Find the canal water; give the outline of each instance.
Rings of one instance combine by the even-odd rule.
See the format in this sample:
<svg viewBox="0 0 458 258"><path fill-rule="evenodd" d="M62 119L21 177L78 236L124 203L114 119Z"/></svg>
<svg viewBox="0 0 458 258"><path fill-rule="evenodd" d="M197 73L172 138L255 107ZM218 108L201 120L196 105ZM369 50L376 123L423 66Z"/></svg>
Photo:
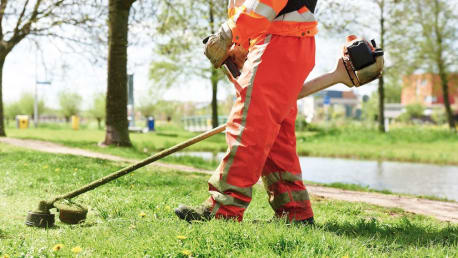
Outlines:
<svg viewBox="0 0 458 258"><path fill-rule="evenodd" d="M427 164L395 162L387 161L370 161L330 158L306 157L300 157L300 163L302 168L304 180L320 183L334 183L338 182L345 183L356 184L378 190L388 190L397 193L406 193L410 194L436 196L458 201L458 166L442 166ZM200 157L207 160L221 160L225 153L197 152L183 152L175 155L187 155Z"/></svg>

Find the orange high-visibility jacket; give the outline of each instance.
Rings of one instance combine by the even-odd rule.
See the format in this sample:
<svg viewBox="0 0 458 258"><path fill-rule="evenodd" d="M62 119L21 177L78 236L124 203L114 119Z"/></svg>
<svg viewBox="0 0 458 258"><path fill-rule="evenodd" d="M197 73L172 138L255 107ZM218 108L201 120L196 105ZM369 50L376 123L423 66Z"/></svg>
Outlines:
<svg viewBox="0 0 458 258"><path fill-rule="evenodd" d="M295 36L299 37L310 36L314 36L317 32L317 22L312 12L304 6L299 10L281 15L277 17L278 13L286 6L288 0L229 0L228 12L229 18L228 24L232 31L233 37L233 42L239 44L244 47L248 48L250 40L254 40L259 36L265 33L287 36Z"/></svg>

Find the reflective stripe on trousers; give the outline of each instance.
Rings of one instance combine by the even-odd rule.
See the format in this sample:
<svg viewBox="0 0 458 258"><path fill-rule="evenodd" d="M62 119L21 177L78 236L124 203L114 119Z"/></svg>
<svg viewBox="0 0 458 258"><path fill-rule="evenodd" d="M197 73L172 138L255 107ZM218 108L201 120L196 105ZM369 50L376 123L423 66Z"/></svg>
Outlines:
<svg viewBox="0 0 458 258"><path fill-rule="evenodd" d="M252 198L252 187L263 174L267 178L274 178L273 172L288 171L297 178L301 178L301 173L295 149L295 141L294 124L296 113L296 99L304 81L314 66L315 54L315 43L313 37L289 37L274 35L267 35L260 38L257 44L251 47L247 60L242 70L242 74L235 83L237 94L237 99L233 107L227 124L226 139L228 146L228 150L221 163L209 181L209 190L214 206L215 217L234 218L241 220L244 212ZM294 214L289 218L304 219L313 215L305 188L301 180L291 182L280 173L279 179L270 186L269 194L277 214L283 213Z"/></svg>

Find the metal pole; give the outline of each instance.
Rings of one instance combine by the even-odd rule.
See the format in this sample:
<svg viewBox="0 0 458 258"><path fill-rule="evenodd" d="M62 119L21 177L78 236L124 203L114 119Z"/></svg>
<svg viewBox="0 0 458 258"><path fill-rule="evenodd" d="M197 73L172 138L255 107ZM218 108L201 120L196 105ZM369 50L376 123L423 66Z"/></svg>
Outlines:
<svg viewBox="0 0 458 258"><path fill-rule="evenodd" d="M34 101L34 125L36 129L38 125L38 95L37 78L37 52L35 55L35 84Z"/></svg>

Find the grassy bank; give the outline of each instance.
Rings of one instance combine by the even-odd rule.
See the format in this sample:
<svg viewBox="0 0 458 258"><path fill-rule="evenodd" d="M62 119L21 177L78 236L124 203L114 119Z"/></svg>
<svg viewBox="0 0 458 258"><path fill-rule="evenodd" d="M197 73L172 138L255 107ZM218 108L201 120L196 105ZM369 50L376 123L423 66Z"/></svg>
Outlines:
<svg viewBox="0 0 458 258"><path fill-rule="evenodd" d="M260 185L254 188L254 199L247 212L244 223L214 221L190 225L175 218L171 209L181 203L197 204L208 196L205 191L207 175L195 175L174 171L143 169L75 199L90 208L87 223L73 227L58 222L55 228L47 230L24 227L25 212L36 207L39 200L63 193L117 169L120 165L104 161L79 157L32 152L0 144L0 232L0 257L7 255L14 257L37 256L72 256L117 257L121 256L142 257L170 256L177 257L191 256L288 257L294 256L309 257L374 257L457 257L457 225L445 223L426 217L405 213L397 209L387 209L370 205L313 198L313 203L318 226L314 228L287 226L279 221L257 224L249 223L255 219L269 219L273 214L266 200L266 194Z"/></svg>
<svg viewBox="0 0 458 258"><path fill-rule="evenodd" d="M340 128L336 127L325 128L316 127L306 131L297 133L297 149L299 154L305 156L339 157L357 159L386 160L458 165L458 135L450 132L446 128L424 127L407 127L393 128L388 134L382 134L374 129L365 128L361 126L349 126ZM146 134L131 134L131 138L134 148L114 148L110 147L102 148L96 144L104 139L104 131L92 129L73 131L67 127L55 127L22 130L11 128L7 129L7 134L12 137L46 140L61 143L68 146L77 147L133 158L143 158L153 153L164 149L186 140L197 134L188 132L176 126L165 125L158 127L157 132ZM212 137L187 149L189 151L199 151L222 152L226 150L224 135L220 134Z"/></svg>

